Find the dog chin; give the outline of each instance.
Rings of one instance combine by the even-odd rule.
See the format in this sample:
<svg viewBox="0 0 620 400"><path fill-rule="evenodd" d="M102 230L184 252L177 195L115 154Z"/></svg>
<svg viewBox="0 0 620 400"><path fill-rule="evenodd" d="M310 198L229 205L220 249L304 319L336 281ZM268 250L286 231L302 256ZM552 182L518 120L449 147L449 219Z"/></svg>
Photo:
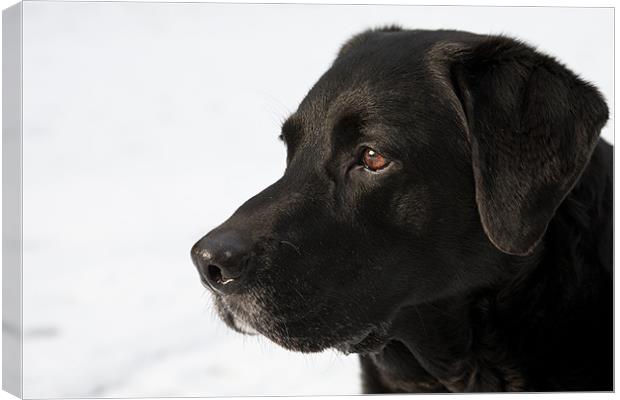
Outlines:
<svg viewBox="0 0 620 400"><path fill-rule="evenodd" d="M307 353L321 352L328 349L334 349L346 354L363 354L374 353L380 351L388 341L385 335L375 328L369 328L361 331L360 333L348 336L344 339L338 336L319 336L309 337L283 336L271 333L261 333L280 346L292 351Z"/></svg>
<svg viewBox="0 0 620 400"><path fill-rule="evenodd" d="M214 301L217 312L220 318L225 322L228 327L237 332L246 335L256 335L260 333L243 319L235 315L235 314L226 304L221 297L215 297Z"/></svg>

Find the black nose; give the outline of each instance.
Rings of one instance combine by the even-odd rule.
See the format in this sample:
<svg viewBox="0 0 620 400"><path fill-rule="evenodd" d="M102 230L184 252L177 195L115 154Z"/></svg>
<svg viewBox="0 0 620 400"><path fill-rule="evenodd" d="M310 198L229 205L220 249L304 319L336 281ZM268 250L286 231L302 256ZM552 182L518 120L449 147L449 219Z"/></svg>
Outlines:
<svg viewBox="0 0 620 400"><path fill-rule="evenodd" d="M195 244L191 251L191 256L194 263L197 268L203 283L212 289L218 292L227 294L240 289L247 278L248 266L250 259L250 243L242 238L241 235L233 231L215 231L210 233Z"/></svg>

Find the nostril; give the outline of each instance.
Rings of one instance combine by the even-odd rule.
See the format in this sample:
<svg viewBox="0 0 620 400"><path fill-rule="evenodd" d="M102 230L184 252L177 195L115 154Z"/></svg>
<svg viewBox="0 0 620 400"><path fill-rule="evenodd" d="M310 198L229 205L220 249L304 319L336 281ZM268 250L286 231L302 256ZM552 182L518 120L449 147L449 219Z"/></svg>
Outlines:
<svg viewBox="0 0 620 400"><path fill-rule="evenodd" d="M235 280L235 278L225 276L221 268L214 264L210 264L207 268L207 279L210 281L215 283L219 285L225 285Z"/></svg>
<svg viewBox="0 0 620 400"><path fill-rule="evenodd" d="M222 272L220 268L215 265L208 265L207 270L207 276L209 280L218 284L221 284L223 280L222 276Z"/></svg>

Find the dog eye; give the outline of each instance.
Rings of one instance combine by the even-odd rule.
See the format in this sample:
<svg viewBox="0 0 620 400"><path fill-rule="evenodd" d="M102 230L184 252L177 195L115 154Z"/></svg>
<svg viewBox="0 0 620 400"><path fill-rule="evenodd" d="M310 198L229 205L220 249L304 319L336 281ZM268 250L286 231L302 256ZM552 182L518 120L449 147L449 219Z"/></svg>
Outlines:
<svg viewBox="0 0 620 400"><path fill-rule="evenodd" d="M389 161L384 157L380 154L374 150L370 148L365 148L362 154L361 161L365 168L371 171L375 172L383 169L389 165Z"/></svg>

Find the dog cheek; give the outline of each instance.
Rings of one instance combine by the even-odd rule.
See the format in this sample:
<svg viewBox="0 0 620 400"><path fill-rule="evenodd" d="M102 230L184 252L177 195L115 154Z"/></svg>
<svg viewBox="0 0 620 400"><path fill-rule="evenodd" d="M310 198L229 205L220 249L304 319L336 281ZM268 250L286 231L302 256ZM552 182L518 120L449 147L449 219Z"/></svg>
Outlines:
<svg viewBox="0 0 620 400"><path fill-rule="evenodd" d="M420 187L415 190L397 195L393 198L390 210L392 211L389 217L391 221L403 231L413 233L419 235L425 232L428 228L432 221L432 211L430 205L430 195L426 188Z"/></svg>

